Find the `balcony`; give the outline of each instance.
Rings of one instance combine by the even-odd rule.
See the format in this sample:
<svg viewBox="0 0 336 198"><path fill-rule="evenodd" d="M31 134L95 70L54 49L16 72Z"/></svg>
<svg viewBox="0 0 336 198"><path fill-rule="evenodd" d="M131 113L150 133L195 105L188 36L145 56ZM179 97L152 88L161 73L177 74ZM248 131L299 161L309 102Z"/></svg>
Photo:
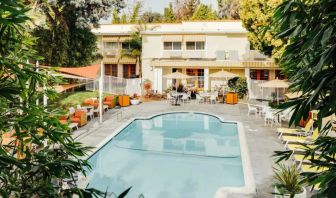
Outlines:
<svg viewBox="0 0 336 198"><path fill-rule="evenodd" d="M267 60L268 58L267 56L263 54L258 50L249 50L248 57L249 60L256 60L254 61L263 60Z"/></svg>
<svg viewBox="0 0 336 198"><path fill-rule="evenodd" d="M111 57L116 57L118 53L118 51L116 50L109 50L105 49L104 52L104 56Z"/></svg>

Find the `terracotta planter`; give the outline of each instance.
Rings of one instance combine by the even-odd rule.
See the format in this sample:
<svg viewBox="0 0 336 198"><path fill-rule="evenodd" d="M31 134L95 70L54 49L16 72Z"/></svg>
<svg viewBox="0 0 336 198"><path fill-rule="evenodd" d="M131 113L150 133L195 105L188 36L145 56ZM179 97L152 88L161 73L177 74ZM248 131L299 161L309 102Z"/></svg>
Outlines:
<svg viewBox="0 0 336 198"><path fill-rule="evenodd" d="M279 191L276 186L275 188L274 186L274 193L276 193L274 197L277 198L290 198L290 195L288 194L280 195L276 195L280 192ZM307 193L305 188L303 188L303 192L299 194L297 194L293 197L296 198L307 198Z"/></svg>

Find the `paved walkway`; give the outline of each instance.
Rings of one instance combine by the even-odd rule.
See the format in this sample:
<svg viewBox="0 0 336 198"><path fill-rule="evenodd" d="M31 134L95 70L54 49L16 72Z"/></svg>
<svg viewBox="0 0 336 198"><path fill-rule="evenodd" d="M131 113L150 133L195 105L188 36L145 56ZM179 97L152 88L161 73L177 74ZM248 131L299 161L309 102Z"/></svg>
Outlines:
<svg viewBox="0 0 336 198"><path fill-rule="evenodd" d="M114 109L107 112L103 115L104 120L101 126L98 122L98 118L96 118L87 125L74 132L77 140L88 146L96 146L123 124L130 119L138 116L142 117L164 112L185 110L190 111L197 111L211 113L219 116L226 120L238 121L242 122L245 128L246 137L252 163L253 172L257 190L258 197L263 198L272 197L273 188L272 187L272 168L273 164L272 157L273 151L278 150L282 150L282 146L280 142L276 137L274 128L264 126L264 120L259 117L247 115L247 105L243 104L234 105L218 104L197 104L193 103L180 106L172 106L162 101L156 102L148 102L118 110ZM119 113L122 112L122 117Z"/></svg>

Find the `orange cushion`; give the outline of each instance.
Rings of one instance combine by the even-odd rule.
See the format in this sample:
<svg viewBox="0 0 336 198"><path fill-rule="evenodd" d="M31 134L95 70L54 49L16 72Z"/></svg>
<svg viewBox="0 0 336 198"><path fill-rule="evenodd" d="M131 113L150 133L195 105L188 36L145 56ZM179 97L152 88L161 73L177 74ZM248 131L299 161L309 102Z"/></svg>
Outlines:
<svg viewBox="0 0 336 198"><path fill-rule="evenodd" d="M80 118L76 117L71 117L70 121L73 122L78 122L79 123L80 122Z"/></svg>
<svg viewBox="0 0 336 198"><path fill-rule="evenodd" d="M105 101L113 101L114 100L114 96L110 95L105 97Z"/></svg>

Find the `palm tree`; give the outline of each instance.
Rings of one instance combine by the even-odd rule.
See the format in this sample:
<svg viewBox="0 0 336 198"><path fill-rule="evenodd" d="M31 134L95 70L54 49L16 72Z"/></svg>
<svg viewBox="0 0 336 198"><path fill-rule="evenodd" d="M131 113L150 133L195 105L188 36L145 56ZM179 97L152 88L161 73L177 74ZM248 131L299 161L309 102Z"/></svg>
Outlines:
<svg viewBox="0 0 336 198"><path fill-rule="evenodd" d="M138 69L139 67L139 73L140 79L142 76L142 72L141 74L142 68L142 63L141 59L142 55L142 36L141 32L149 30L153 30L157 27L156 26L152 26L148 27L146 24L140 23L138 25L133 28L135 29L131 35L130 39L125 42L125 43L129 45L129 48L125 49L122 50L121 57L129 57L136 58L136 64Z"/></svg>

